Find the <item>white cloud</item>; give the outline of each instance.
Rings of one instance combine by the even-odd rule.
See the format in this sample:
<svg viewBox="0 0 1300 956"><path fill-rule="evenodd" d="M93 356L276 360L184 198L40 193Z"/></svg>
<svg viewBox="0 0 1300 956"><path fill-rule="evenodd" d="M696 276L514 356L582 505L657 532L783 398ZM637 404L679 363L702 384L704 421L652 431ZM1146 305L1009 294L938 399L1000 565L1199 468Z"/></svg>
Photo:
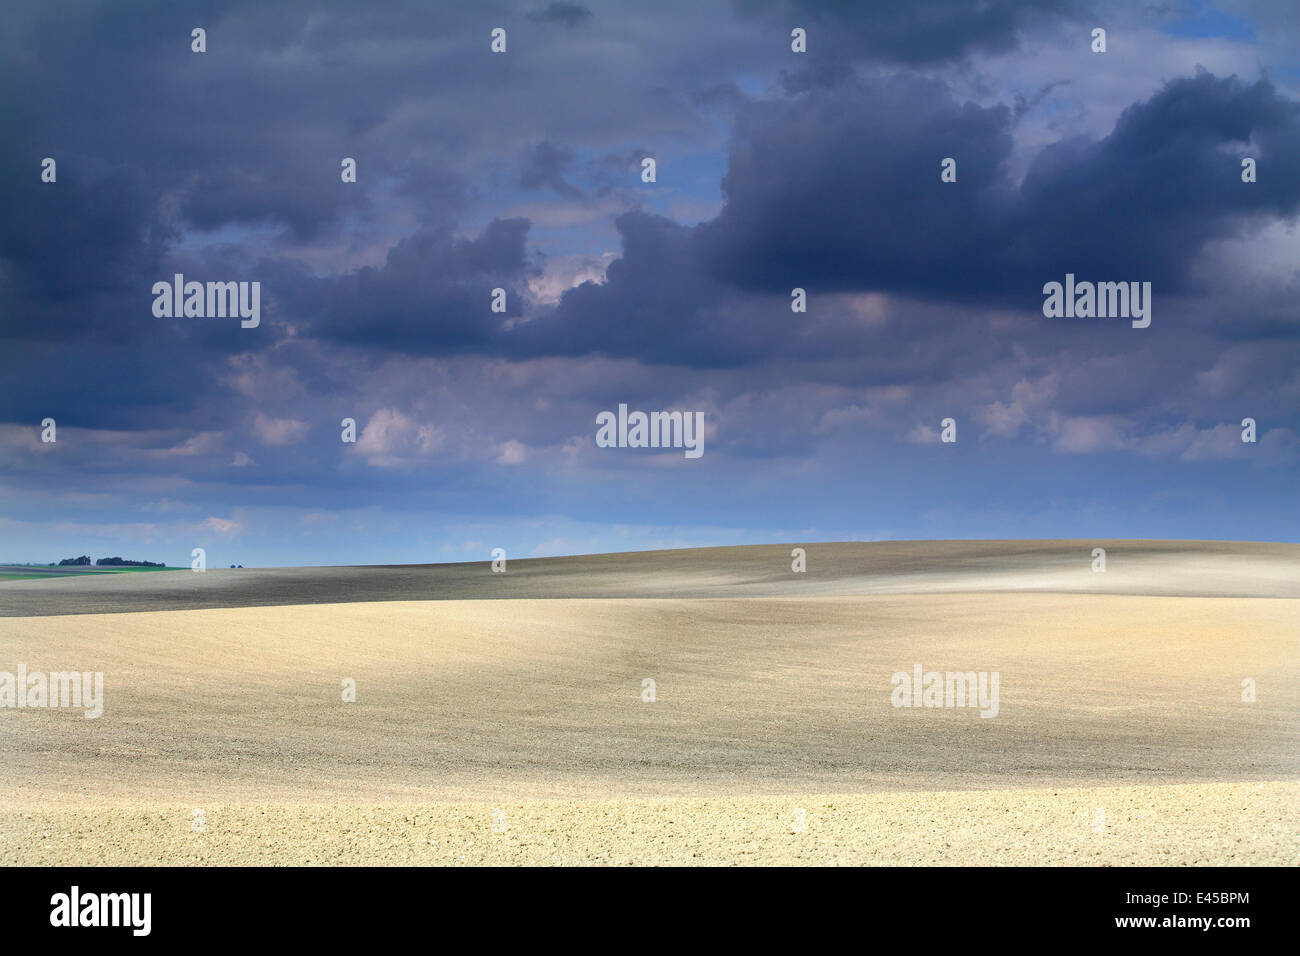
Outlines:
<svg viewBox="0 0 1300 956"><path fill-rule="evenodd" d="M280 446L296 444L305 438L309 427L307 422L285 418L281 419L271 418L260 413L254 418L253 427L261 442L269 446Z"/></svg>
<svg viewBox="0 0 1300 956"><path fill-rule="evenodd" d="M1050 425L1055 451L1074 454L1123 449L1129 444L1125 436L1126 424L1123 420L1108 416L1084 416L1064 418L1053 415Z"/></svg>
<svg viewBox="0 0 1300 956"><path fill-rule="evenodd" d="M1012 387L1009 403L995 401L976 411L974 417L988 428L985 435L1006 438L1015 437L1026 423L1032 420L1047 402L1055 396L1059 385L1059 374L1054 372L1034 382L1022 378Z"/></svg>
<svg viewBox="0 0 1300 956"><path fill-rule="evenodd" d="M496 460L497 464L514 465L523 463L526 456L526 447L516 440L508 440L501 445L501 451L499 456Z"/></svg>
<svg viewBox="0 0 1300 956"><path fill-rule="evenodd" d="M940 439L939 428L922 424L918 424L910 431L906 437L906 441L916 444L932 444L939 443Z"/></svg>
<svg viewBox="0 0 1300 956"><path fill-rule="evenodd" d="M531 279L528 285L531 298L537 303L551 305L558 303L563 293L588 281L601 285L605 280L606 269L619 255L614 252L606 252L596 256L581 255L557 257L547 260L542 274Z"/></svg>
<svg viewBox="0 0 1300 956"><path fill-rule="evenodd" d="M220 432L199 432L178 445L162 450L161 454L168 456L177 456L186 457L203 455L213 452L220 446L222 437Z"/></svg>
<svg viewBox="0 0 1300 956"><path fill-rule="evenodd" d="M364 426L356 444L358 452L366 458L368 464L378 467L389 467L406 463L414 458L429 455L441 445L443 440L442 432L433 425L417 423L394 408L381 408L371 416Z"/></svg>

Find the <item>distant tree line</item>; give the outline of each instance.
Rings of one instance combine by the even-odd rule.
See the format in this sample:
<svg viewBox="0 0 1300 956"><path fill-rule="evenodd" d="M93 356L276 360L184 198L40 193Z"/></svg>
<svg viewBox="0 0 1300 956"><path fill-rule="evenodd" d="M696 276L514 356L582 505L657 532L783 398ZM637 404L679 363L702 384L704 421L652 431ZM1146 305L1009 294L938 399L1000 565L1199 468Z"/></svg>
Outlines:
<svg viewBox="0 0 1300 956"><path fill-rule="evenodd" d="M99 559L93 563L98 566L145 567L165 567L165 564L145 561L126 560L118 556ZM88 566L92 564L91 558L85 555L75 558L67 558L58 562L58 566Z"/></svg>

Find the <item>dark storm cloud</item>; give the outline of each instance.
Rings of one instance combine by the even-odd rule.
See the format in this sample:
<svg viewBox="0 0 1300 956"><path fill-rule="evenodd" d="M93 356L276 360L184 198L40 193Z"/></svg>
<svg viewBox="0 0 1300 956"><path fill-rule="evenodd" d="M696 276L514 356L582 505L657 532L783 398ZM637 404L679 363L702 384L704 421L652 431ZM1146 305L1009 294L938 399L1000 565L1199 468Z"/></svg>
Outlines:
<svg viewBox="0 0 1300 956"><path fill-rule="evenodd" d="M127 167L153 197L172 196L182 221L208 228L230 222L276 221L304 234L315 230L336 208L330 196L302 194L314 132L305 130L301 112L292 131L275 109L277 94L263 94L260 109L253 109L249 82L260 52L300 30L303 20L285 11L266 16L253 48L238 43L228 55L192 54L188 35L197 22L207 25L214 46L226 32L218 22L217 5L181 9L159 4L83 4L74 16L58 16L58 9L13 11L1 76L19 105L4 108L20 111L25 121L9 129L19 145L59 159L65 176L72 182L90 165ZM237 25L245 12L235 3L221 12ZM137 212L155 213L157 208L142 204ZM38 49L39 62L23 54ZM242 71L244 82L233 82L234 74Z"/></svg>
<svg viewBox="0 0 1300 956"><path fill-rule="evenodd" d="M864 2L860 0L736 0L736 8L743 13L786 28L802 27L809 31L809 51L821 54L914 64L956 59L974 53L1000 54L1016 49L1024 32L1064 24L1067 28L1084 21L1094 5L1076 0L984 0L978 4L965 0L916 0L900 3Z"/></svg>
<svg viewBox="0 0 1300 956"><path fill-rule="evenodd" d="M155 274L167 240L175 237L167 225L154 218L155 209L146 181L134 170L109 168L61 153L57 186L39 181L41 155L16 156L7 148L0 155L0 177L6 182L4 216L0 218L0 267L5 280L0 286L0 338L20 340L66 340L79 337L131 338L144 322L135 311L110 319L115 307L141 292L141 279Z"/></svg>
<svg viewBox="0 0 1300 956"><path fill-rule="evenodd" d="M600 150L627 146L620 130L654 124L688 131L692 118L674 114L623 67L642 41L654 49L657 20L630 34L612 22L608 38L535 26L523 4L486 4L472 17L453 4L402 3L372 8L326 2L173 4L161 2L32 5L8 11L0 46L0 201L0 331L7 341L108 339L122 346L147 341L118 371L162 402L170 368L197 364L191 356L174 362L172 331L161 331L148 309L150 286L197 256L177 253L178 242L226 228L231 244L254 232L270 257L303 244L390 245L399 236L444 231L506 166L553 121L543 107L579 101L601 122ZM36 366L16 346L6 350L5 400L31 389L23 372ZM594 22L577 3L533 9L549 23ZM312 277L282 268L284 301L312 298ZM488 29L497 22L511 26L510 59L487 54ZM358 159L359 185L339 183L339 161L346 155ZM60 163L57 186L39 182L39 162L48 155ZM526 171L573 197L562 175L536 168ZM208 30L206 54L190 52L190 31L198 24ZM278 333L270 317L263 337L239 347L261 348ZM457 342L481 340L482 329L461 334L436 322ZM719 78L728 70L723 57L700 61ZM590 178L597 195L609 191L598 164ZM591 121L565 106L572 125L584 130ZM78 383L55 377L54 392L71 393ZM583 72L564 69L576 56L587 64ZM258 278L241 272L202 278ZM326 320L327 334L347 334Z"/></svg>
<svg viewBox="0 0 1300 956"><path fill-rule="evenodd" d="M171 275L168 251L179 235L169 218L162 214L150 180L139 169L57 149L57 183L44 183L39 180L40 159L46 154L16 133L0 151L0 178L5 184L0 237L0 418L32 424L49 415L64 425L123 428L152 427L183 421L193 424L205 418L205 396L215 394L220 362L239 347L233 335L212 342L215 329L153 318L151 285Z"/></svg>
<svg viewBox="0 0 1300 956"><path fill-rule="evenodd" d="M527 219L516 218L489 222L479 239L457 238L450 229L422 232L400 241L390 250L383 268L365 268L349 275L314 282L308 300L290 303L295 314L318 306L321 315L312 325L313 336L368 349L404 351L410 353L488 351L505 320L518 315L522 283L530 273L526 259ZM506 312L491 312L492 289L506 289Z"/></svg>
<svg viewBox="0 0 1300 956"><path fill-rule="evenodd" d="M581 4L573 2L552 2L544 8L529 12L528 18L542 22L551 22L558 23L570 28L578 26L592 16L592 12Z"/></svg>
<svg viewBox="0 0 1300 956"><path fill-rule="evenodd" d="M963 280L978 281L985 273L989 237L1002 248L1014 237L1013 191L1004 171L1012 146L1010 115L1005 106L988 109L956 102L942 82L897 75L868 81L852 80L789 100L755 103L740 112L723 187L727 202L719 218L701 227L700 248L713 271L743 287L773 290L798 285L839 290L918 289L934 292ZM940 161L949 155L958 159L958 184L946 185L939 182Z"/></svg>
<svg viewBox="0 0 1300 956"><path fill-rule="evenodd" d="M565 179L566 170L573 164L573 151L544 140L526 152L521 163L520 187L524 189L533 190L549 187L562 197L573 199L583 199L583 193Z"/></svg>
<svg viewBox="0 0 1300 956"><path fill-rule="evenodd" d="M727 204L718 218L694 229L646 212L627 212L616 220L622 250L601 284L587 283L566 292L557 309L509 329L484 312L485 277L472 294L452 280L457 295L409 285L417 274L429 283L454 260L432 260L428 271L388 267L384 283L359 282L377 319L365 320L360 296L343 294L323 334L371 348L472 351L516 357L598 354L703 368L856 355L856 382L934 382L1007 352L1011 343L992 335L986 318L973 313L960 323L913 305L911 319L867 326L842 304L830 309L818 298L831 293L891 292L921 300L1011 305L1024 317L1016 341L1035 339L1046 349L1067 345L1075 329L1040 322L1041 286L1069 271L1102 279L1154 281L1164 296L1189 285L1188 268L1208 240L1229 237L1252 219L1294 216L1300 185L1282 175L1248 186L1239 181L1239 150L1250 140L1264 170L1289 169L1296 154L1297 108L1264 81L1253 84L1202 74L1175 82L1125 113L1111 135L1099 141L1075 140L1044 149L1018 187L1005 172L1011 149L1011 110L958 103L941 82L907 77L847 82L788 101L755 103L741 113L725 182ZM527 182L539 185L564 170L566 153L550 145L534 152ZM1273 335L1289 331L1262 308L1232 324L1233 336L1268 321ZM519 277L525 255L521 246L500 261L502 282ZM795 286L807 289L813 303L807 316L791 315L788 295ZM939 183L939 159L958 158L958 184ZM1101 353L1110 347L1103 336L1090 346Z"/></svg>
<svg viewBox="0 0 1300 956"><path fill-rule="evenodd" d="M785 76L785 98L757 101L739 95L720 216L694 229L646 212L627 212L615 221L622 250L603 283L567 291L558 308L515 324L530 270L525 219L493 223L479 238L458 238L450 222L471 186L470 171L447 168L409 125L400 135L389 130L423 80L366 56L349 26L390 46L418 24L432 44L439 28L467 37L465 23L402 7L367 19L313 18L308 9L246 7L211 22L209 55L191 55L186 38L195 15L149 7L116 12L96 6L67 30L37 19L28 36L62 70L80 58L104 100L124 104L111 116L71 97L58 81L37 89L34 108L15 95L4 99L7 115L26 119L3 154L11 215L0 229L0 293L9 340L80 336L149 343L121 368L138 392L165 402L178 366L206 386L204 366L275 342L290 321L309 339L370 351L530 356L599 354L708 367L790 358L810 361L875 347L917 357L901 364L923 374L923 340L940 353L975 332L922 321L868 329L851 314L815 311L793 324L788 290L804 286L811 296L886 290L923 300L1012 303L1033 315L1042 283L1066 272L1150 280L1175 290L1198 249L1256 217L1294 215L1299 183L1274 171L1296 165L1296 107L1268 85L1202 75L1176 82L1126 114L1102 141L1070 140L1043 150L1019 186L1008 178L1015 110L961 103L941 80L904 75L861 78L831 57ZM217 253L168 254L178 234L227 226L282 228L286 243L337 231L347 213L379 215L367 190L340 188L336 161L365 136L379 137L359 158L362 178L390 175L418 230L392 247L385 265L323 278L275 259L254 265ZM1038 5L995 4L974 24L962 4L923 8L858 5L799 10L852 36L861 53L920 60L1003 48L1043 16ZM256 342L211 325L156 328L143 290L175 270L217 278L261 278L276 308ZM573 147L535 137L522 153L519 185L577 200ZM646 151L595 153L579 179L601 196L604 170L622 178ZM1261 182L1244 188L1237 174L1238 145L1257 145ZM451 46L445 61L478 63L455 82L498 81L480 65L487 57ZM58 188L36 182L34 163L49 150L61 156ZM958 184L940 184L937 163L946 155L958 158ZM17 55L4 70L16 89L30 86ZM449 97L461 127L490 125ZM509 291L506 315L486 310L494 287ZM30 355L14 364L59 375L56 365ZM338 49L350 50L349 70L329 66ZM80 367L98 387L108 372ZM95 44L97 31L122 42ZM508 133L510 113L493 118Z"/></svg>
<svg viewBox="0 0 1300 956"><path fill-rule="evenodd" d="M485 63L487 26L468 22L451 7L408 4L364 12L349 3L55 4L9 10L0 43L0 251L0 418L27 424L46 416L90 427L150 428L181 420L195 427L217 427L231 416L228 361L242 353L261 354L277 345L293 322L315 318L324 338L403 349L433 338L451 350L482 339L487 294L497 284L512 290L510 315L517 310L523 224L494 225L478 240L454 241L447 224L464 209L470 168L459 168L466 154L501 135L465 122L474 85L517 89L518 80ZM257 280L263 283L263 325L248 332L231 323L153 317L151 287L177 272L201 280ZM405 218L400 234L416 230L389 258L398 282L358 273L327 284L291 258L296 243L391 244L393 217ZM386 302L357 329L339 315L340 302L364 310L371 291ZM340 183L341 157L357 156L363 188ZM201 25L208 30L208 53L191 53L190 30ZM58 160L58 183L40 182L40 161L47 155ZM504 128L512 129L506 100L492 109ZM204 233L229 229L224 246L211 246ZM419 297L433 314L424 325L415 314Z"/></svg>
<svg viewBox="0 0 1300 956"><path fill-rule="evenodd" d="M1113 133L1099 143L1068 140L1045 149L1030 167L1021 191L1023 234L1020 243L1036 250L1031 260L1037 268L1079 263L1077 270L1115 275L1124 267L1167 288L1183 286L1196 252L1209 240L1227 237L1257 220L1294 218L1300 206L1300 179L1291 173L1300 167L1300 104L1281 96L1266 79L1247 84L1234 77L1219 78L1202 71L1196 77L1174 81L1146 102L1133 105L1120 118ZM1263 173L1255 184L1241 182L1241 159L1245 156L1256 158Z"/></svg>
<svg viewBox="0 0 1300 956"><path fill-rule="evenodd" d="M751 103L739 115L724 185L726 205L718 217L692 229L649 213L628 213L616 220L623 250L601 285L587 283L566 293L556 311L505 335L512 354L603 354L720 367L780 357L825 358L849 349L900 349L923 338L930 343L931 371L942 370L944 346L986 335L982 322L938 328L922 321L867 329L851 315L811 307L808 317L791 318L789 290L804 287L812 298L830 293L888 292L930 301L1011 307L1024 314L1027 333L1051 340L1063 331L1040 322L1043 284L1073 272L1082 279L1153 282L1162 296L1190 290L1200 279L1188 273L1208 242L1231 237L1265 221L1293 219L1300 205L1300 180L1283 172L1300 166L1300 109L1266 81L1250 83L1203 73L1174 82L1125 112L1110 135L1096 142L1081 137L1047 147L1034 159L1022 184L1012 183L1007 168L1012 149L1012 110L957 102L942 82L907 75L848 81L787 100ZM1241 183L1240 160L1248 146L1263 171L1257 184ZM951 155L959 164L956 184L940 182L940 160Z"/></svg>
<svg viewBox="0 0 1300 956"><path fill-rule="evenodd" d="M502 343L518 356L549 353L574 355L597 353L620 356L634 355L653 362L676 361L692 365L733 364L762 355L752 347L756 341L752 312L739 295L701 270L696 232L664 217L642 212L628 212L616 219L623 255L607 268L604 284L585 283L566 292L558 309L510 332Z"/></svg>
<svg viewBox="0 0 1300 956"><path fill-rule="evenodd" d="M1153 281L1166 292L1182 287L1195 254L1211 239L1228 237L1254 218L1292 218L1300 204L1300 179L1279 173L1300 166L1300 108L1263 79L1254 83L1202 74L1175 82L1125 112L1111 134L1098 142L1079 137L1051 145L1038 154L1018 188L1008 180L1012 117L1009 110L957 103L938 82L903 77L845 84L789 102L754 104L741 114L724 186L728 201L720 217L700 228L708 257L719 274L744 287L774 289L802 282L833 289L921 291L940 296L1020 295L1027 302L1037 297L1042 284L1069 271L1088 277ZM1276 175L1243 185L1239 165L1249 142L1262 167ZM957 159L957 183L940 183L940 160Z"/></svg>

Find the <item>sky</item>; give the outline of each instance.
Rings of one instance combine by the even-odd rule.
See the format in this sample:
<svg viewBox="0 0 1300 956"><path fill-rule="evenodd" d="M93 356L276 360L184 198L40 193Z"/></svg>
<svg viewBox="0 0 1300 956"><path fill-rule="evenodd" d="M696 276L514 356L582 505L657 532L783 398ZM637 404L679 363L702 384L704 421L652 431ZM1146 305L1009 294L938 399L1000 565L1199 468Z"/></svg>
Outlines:
<svg viewBox="0 0 1300 956"><path fill-rule="evenodd" d="M794 0L437 3L65 2L13 3L0 28L0 562L50 562L84 553L187 565L198 546L211 566L425 563L680 547L876 539L1113 538L1300 541L1300 11L1293 2L931 2L888 4ZM1077 281L1151 283L1150 322L1044 315L1045 283ZM598 446L597 415L620 408L702 415L704 450ZM259 282L261 319L155 315L155 282Z"/></svg>

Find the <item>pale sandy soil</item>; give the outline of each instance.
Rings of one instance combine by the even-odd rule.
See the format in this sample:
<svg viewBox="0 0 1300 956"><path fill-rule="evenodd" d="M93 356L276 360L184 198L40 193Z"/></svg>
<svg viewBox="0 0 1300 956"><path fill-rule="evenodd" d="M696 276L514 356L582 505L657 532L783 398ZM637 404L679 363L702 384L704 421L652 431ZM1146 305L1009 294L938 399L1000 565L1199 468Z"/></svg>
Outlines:
<svg viewBox="0 0 1300 956"><path fill-rule="evenodd" d="M1300 773L1300 602L1290 600L979 594L797 599L375 603L0 620L0 648L30 669L103 671L105 712L94 721L68 710L0 710L0 756L11 804L103 799L164 801L462 800L779 793L1288 779ZM920 662L925 669L999 672L999 712L987 720L971 709L893 708L891 676ZM1257 702L1240 699L1244 678L1256 680ZM342 701L342 680L356 681L356 703ZM645 679L655 680L656 701L641 700Z"/></svg>
<svg viewBox="0 0 1300 956"><path fill-rule="evenodd" d="M1033 568L1034 543L985 543L975 557L938 542L927 566L923 548L903 563L919 593L836 593L830 584L805 596L390 601L62 615L0 617L0 669L103 671L104 716L92 721L71 710L0 710L0 862L154 862L922 862L949 845L949 861L1027 862L1296 862L1300 767L1300 602L1290 595L1300 577L1300 550L1292 546L1224 545L1231 571L1216 578L1204 548L1191 559L1144 542L1142 573L1124 585L1163 594L1061 593L1039 587L1049 572ZM974 709L893 708L891 674L923 669L999 672L999 713L985 720ZM671 590L679 572L648 558L640 574L618 555L622 574L645 590ZM946 591L943 576L999 583L971 593ZM483 814L504 808L508 830L495 835ZM784 833L797 806L807 811L808 831ZM206 811L206 833L189 832L193 808ZM1105 835L1091 829L1096 808L1108 810ZM875 579L855 572L843 586L857 591ZM1206 596L1163 593L1193 581ZM342 680L356 681L356 702L342 701ZM1242 701L1244 679L1255 681L1257 700ZM656 700L642 700L644 680L655 681ZM992 566L1001 544L1010 571ZM1049 566L1063 552L1040 548Z"/></svg>
<svg viewBox="0 0 1300 956"><path fill-rule="evenodd" d="M1300 862L1300 783L1273 782L1142 787L936 792L503 803L180 806L0 813L0 865L365 865L1141 865L1295 865Z"/></svg>

